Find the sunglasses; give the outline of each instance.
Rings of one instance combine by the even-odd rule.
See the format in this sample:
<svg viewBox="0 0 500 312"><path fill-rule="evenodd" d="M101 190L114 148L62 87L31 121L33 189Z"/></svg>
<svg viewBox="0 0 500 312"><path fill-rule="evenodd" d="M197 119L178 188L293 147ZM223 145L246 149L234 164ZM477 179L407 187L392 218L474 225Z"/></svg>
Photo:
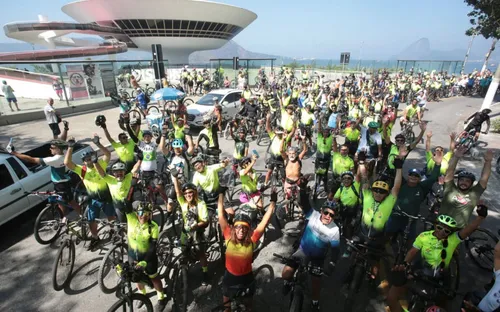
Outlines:
<svg viewBox="0 0 500 312"><path fill-rule="evenodd" d="M396 139L396 142L405 142L405 139Z"/></svg>
<svg viewBox="0 0 500 312"><path fill-rule="evenodd" d="M349 176L345 177L342 177L342 180L353 180L353 178Z"/></svg>
<svg viewBox="0 0 500 312"><path fill-rule="evenodd" d="M440 149L436 149L435 152L444 152L444 150Z"/></svg>
<svg viewBox="0 0 500 312"><path fill-rule="evenodd" d="M322 213L324 216L328 216L329 215L332 219L333 217L334 219L335 215L334 213L331 213L327 211L323 211Z"/></svg>
<svg viewBox="0 0 500 312"><path fill-rule="evenodd" d="M184 195L192 195L195 193L192 191L187 191L189 192L184 192Z"/></svg>
<svg viewBox="0 0 500 312"><path fill-rule="evenodd" d="M248 227L244 225L240 224L241 225L236 225L234 228L237 230L244 230L242 231L248 230Z"/></svg>
<svg viewBox="0 0 500 312"><path fill-rule="evenodd" d="M444 231L445 234L449 235L453 232L451 230L440 225L436 225L435 227L437 231ZM446 245L445 247L447 247ZM447 244L447 241L446 242Z"/></svg>
<svg viewBox="0 0 500 312"><path fill-rule="evenodd" d="M382 189L375 188L371 190L375 193L381 194L385 194L389 193L387 191Z"/></svg>
<svg viewBox="0 0 500 312"><path fill-rule="evenodd" d="M137 215L141 217L143 216L147 216L149 215L149 211L142 210L138 210L140 211L137 211Z"/></svg>
<svg viewBox="0 0 500 312"><path fill-rule="evenodd" d="M347 152L350 150L346 149L342 149L339 151L343 152Z"/></svg>

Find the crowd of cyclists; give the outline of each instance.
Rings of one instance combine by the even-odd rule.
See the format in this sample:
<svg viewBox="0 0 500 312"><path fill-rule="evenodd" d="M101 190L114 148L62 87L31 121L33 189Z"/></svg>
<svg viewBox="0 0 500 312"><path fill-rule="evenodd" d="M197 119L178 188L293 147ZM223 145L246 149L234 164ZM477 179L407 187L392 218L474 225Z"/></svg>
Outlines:
<svg viewBox="0 0 500 312"><path fill-rule="evenodd" d="M111 162L111 154L101 142L97 133L92 137L102 156L89 152L82 156L83 165L77 165L71 160L76 138L52 141L51 146L66 167L80 177L90 198L86 212L92 237L87 249L94 250L101 244L94 221L102 211L109 219L127 223L128 260L151 278L159 300L154 311L163 311L168 301L158 274L157 246L163 225L152 219L156 203L134 196L140 180L160 196L165 215L165 223L175 224L175 214L181 215L182 229L179 239L199 246L195 257L200 263L204 286L210 283L206 245L212 220L216 219L222 237L225 268L223 279L223 303L228 312L237 287L251 289L244 293L246 311L251 311L255 285L252 270L254 251L273 218L280 219L279 212L284 209L280 201L296 198L300 211L297 223L292 224L300 231L298 241L282 272L284 297L293 289L292 279L299 266L323 267L329 254L332 264L346 259L355 264L357 250L348 246L365 246L371 250L370 278L378 281L391 312L410 309L404 298L416 275L421 274L444 288L456 291L450 266L461 242L474 232L488 215L488 209L479 198L486 188L491 171L492 151L485 151L481 177L465 170L457 172L457 166L468 150L459 139L472 128L477 141L483 122L489 123L489 109L478 112L465 121L472 120L463 134L451 133L449 149L431 144L432 135L424 120L427 102L475 88L487 74L477 79L477 74L461 77L440 73L389 73L382 70L368 77L352 75L330 81L303 71L297 75L290 68L282 67L279 73L267 77L263 69L258 76L262 87L253 93L242 73L241 111L233 118L226 121L221 104L214 103L214 111L204 117L204 128L195 137L195 131L186 126L187 114L181 99L175 109L167 112L160 137L155 138L150 130L142 127L140 120L133 120L125 113L119 116L120 127L125 130L114 139L107 129L108 121L101 115L94 120L113 148L118 159ZM431 226L419 233L423 225L409 220L419 214L421 205L436 187L442 189L441 208L427 218ZM500 306L497 298L500 281L496 281L481 302L464 301L463 311L496 311ZM321 274L311 272L311 310L320 311ZM236 203L227 200L229 185L222 182L223 171L233 171L240 189ZM417 166L403 172L406 157L425 139L425 156ZM421 311L449 311L449 297L437 295L433 305ZM190 93L198 93L198 78L185 69L181 76ZM408 245L401 257L392 247L394 240L408 230ZM256 137L269 144L265 159L249 148ZM418 135L409 136L392 130L397 120L401 127L418 125ZM235 145L232 159L220 157L222 140ZM388 253L393 257L389 267L382 265L375 251ZM307 156L316 158L314 168L305 168L302 161ZM255 168L257 163L266 164L266 171L261 178ZM500 246L495 251L495 271L500 269ZM229 130L229 142L222 138L226 126ZM138 284L139 293L147 293L144 285ZM51 170L60 173L61 162ZM349 288L346 302L353 299ZM317 179L311 185L311 171ZM351 275L344 278L348 288ZM478 215L470 220L474 210ZM324 196L317 196L322 189Z"/></svg>

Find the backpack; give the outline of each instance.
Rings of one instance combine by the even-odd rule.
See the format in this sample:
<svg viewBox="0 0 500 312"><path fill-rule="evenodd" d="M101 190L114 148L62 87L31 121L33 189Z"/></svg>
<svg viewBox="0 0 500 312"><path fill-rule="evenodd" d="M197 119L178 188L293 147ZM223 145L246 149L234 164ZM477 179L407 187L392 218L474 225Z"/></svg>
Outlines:
<svg viewBox="0 0 500 312"><path fill-rule="evenodd" d="M151 100L148 94L145 93L145 100L146 104L149 104Z"/></svg>

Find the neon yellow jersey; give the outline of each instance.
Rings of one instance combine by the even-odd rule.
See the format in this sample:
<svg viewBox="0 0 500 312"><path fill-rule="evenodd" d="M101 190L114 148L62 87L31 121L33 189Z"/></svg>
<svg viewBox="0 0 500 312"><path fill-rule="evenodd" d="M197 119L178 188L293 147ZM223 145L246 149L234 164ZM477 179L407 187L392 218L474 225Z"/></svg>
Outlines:
<svg viewBox="0 0 500 312"><path fill-rule="evenodd" d="M438 239L437 237L432 234L434 230L423 232L415 239L413 246L421 251L421 256L432 268L437 269L440 265L443 260L441 256L443 250L446 250L446 258L444 259L445 267L447 268L450 262L457 247L462 241L458 235L458 232L453 233L447 238L448 244L447 248L444 248L443 241Z"/></svg>
<svg viewBox="0 0 500 312"><path fill-rule="evenodd" d="M293 120L294 116L289 116L285 109L282 109L281 114L281 125L285 130L289 132L292 131L292 130L294 126L294 122Z"/></svg>
<svg viewBox="0 0 500 312"><path fill-rule="evenodd" d="M334 174L338 176L343 172L352 170L354 167L354 161L348 156L342 156L338 151L337 153L333 153L332 162L332 170Z"/></svg>
<svg viewBox="0 0 500 312"><path fill-rule="evenodd" d="M245 193L250 194L257 192L257 181L255 175L255 171L252 169L249 173L245 175L244 173L245 169L243 169L239 171L242 189Z"/></svg>
<svg viewBox="0 0 500 312"><path fill-rule="evenodd" d="M111 144L115 151L118 157L121 161L126 163L129 162L133 162L135 158L134 153L135 146L135 142L129 139L127 143L126 144L122 144L118 142L115 142L111 143Z"/></svg>
<svg viewBox="0 0 500 312"><path fill-rule="evenodd" d="M243 91L242 96L243 94L243 99L244 97L247 101L250 100L250 99L252 95L251 91Z"/></svg>
<svg viewBox="0 0 500 312"><path fill-rule="evenodd" d="M315 120L315 118L314 113L310 112L309 114L306 110L307 109L301 109L301 123L305 125L312 125Z"/></svg>
<svg viewBox="0 0 500 312"><path fill-rule="evenodd" d="M406 115L408 119L410 119L415 116L416 117L418 112L420 112L420 107L418 105L415 107L412 105L406 108L407 113Z"/></svg>
<svg viewBox="0 0 500 312"><path fill-rule="evenodd" d="M127 199L131 186L133 177L132 173L127 173L124 177L122 181L118 181L114 176L107 175L103 178L106 182L108 186L112 199L114 203L119 203L117 202L123 203Z"/></svg>
<svg viewBox="0 0 500 312"><path fill-rule="evenodd" d="M450 150L443 157L441 165L440 172L441 175L445 175L447 170L449 166L449 162L453 154ZM432 172L435 166L435 162L432 158L433 155L429 150L426 154L427 168L427 172Z"/></svg>
<svg viewBox="0 0 500 312"><path fill-rule="evenodd" d="M208 143L210 148L216 147L213 139L213 134L212 129L210 129L204 128L204 129L200 131L199 136L200 138L202 135L202 134L206 135L209 141Z"/></svg>
<svg viewBox="0 0 500 312"><path fill-rule="evenodd" d="M321 132L318 132L317 137L317 153L320 153L324 155L330 155L331 151L332 151L333 141L333 136L331 135L325 138Z"/></svg>
<svg viewBox="0 0 500 312"><path fill-rule="evenodd" d="M174 136L177 140L178 139L184 140L185 136L184 129L185 131L185 126L181 127L175 124L173 124L174 130ZM210 136L209 138L211 138Z"/></svg>
<svg viewBox="0 0 500 312"><path fill-rule="evenodd" d="M202 189L207 192L213 192L219 189L219 181L218 172L223 168L222 164L215 164L213 165L206 166L204 172L195 172L192 183L197 186L201 186Z"/></svg>
<svg viewBox="0 0 500 312"><path fill-rule="evenodd" d="M281 156L281 152L280 148L281 144L281 140L277 137L275 133L271 131L270 133L269 131L269 135L271 142L270 151L272 155L277 156Z"/></svg>
<svg viewBox="0 0 500 312"><path fill-rule="evenodd" d="M367 232L366 234L370 237L383 232L385 225L389 218L391 214L397 198L390 193L387 196L383 201L379 203L375 201L372 193L369 189L363 191L363 204L362 221L362 225Z"/></svg>
<svg viewBox="0 0 500 312"><path fill-rule="evenodd" d="M350 127L343 129L343 132L347 140L351 142L358 142L360 137L360 130L358 129L353 129Z"/></svg>
<svg viewBox="0 0 500 312"><path fill-rule="evenodd" d="M85 166L76 165L73 171L81 177L90 198L97 200L104 201L111 199L111 197L106 181L99 174L95 168L89 168ZM108 163L101 159L102 160L98 160L98 164L100 165L103 170L106 170Z"/></svg>
<svg viewBox="0 0 500 312"><path fill-rule="evenodd" d="M361 196L360 191L360 183L355 181L354 181L352 185L348 187L343 186L339 187L337 191L334 196L335 199L339 199L343 206L346 207L354 207L359 204L362 200L358 197ZM356 195L352 188L353 185L358 195Z"/></svg>
<svg viewBox="0 0 500 312"><path fill-rule="evenodd" d="M177 199L181 208L182 215L183 221L186 226L191 226L194 221L194 223L203 222L208 222L208 210L205 202L201 200L198 201L196 207L190 207L184 197L177 197Z"/></svg>
<svg viewBox="0 0 500 312"><path fill-rule="evenodd" d="M127 221L127 229L128 245L130 249L138 253L138 259L142 258L146 253L148 251L151 240L157 240L159 235L159 231L158 226L153 220L148 223L141 224L137 217L135 213L126 213Z"/></svg>

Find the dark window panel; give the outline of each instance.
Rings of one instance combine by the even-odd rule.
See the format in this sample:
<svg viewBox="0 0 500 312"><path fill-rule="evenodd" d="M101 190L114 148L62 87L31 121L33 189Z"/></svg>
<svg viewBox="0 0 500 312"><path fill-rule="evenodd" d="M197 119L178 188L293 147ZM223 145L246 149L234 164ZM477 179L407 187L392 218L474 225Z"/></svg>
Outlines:
<svg viewBox="0 0 500 312"><path fill-rule="evenodd" d="M205 31L209 29L211 25L211 23L209 22L205 22L202 28L202 30L206 30Z"/></svg>
<svg viewBox="0 0 500 312"><path fill-rule="evenodd" d="M196 30L200 30L203 29L205 22L201 21L200 21L198 22L197 23L195 30L196 28Z"/></svg>
<svg viewBox="0 0 500 312"><path fill-rule="evenodd" d="M203 22L191 21L190 22L188 28L189 30L193 30L196 29L196 25L200 23L201 23Z"/></svg>
<svg viewBox="0 0 500 312"><path fill-rule="evenodd" d="M149 28L151 29L155 29L157 28L156 23L157 25L157 21L153 19L146 20L147 23Z"/></svg>
<svg viewBox="0 0 500 312"><path fill-rule="evenodd" d="M165 21L163 20L157 20L156 24L156 28L159 29L165 29Z"/></svg>
<svg viewBox="0 0 500 312"><path fill-rule="evenodd" d="M173 29L173 20L165 20L165 28L167 29L171 29L169 30Z"/></svg>
<svg viewBox="0 0 500 312"><path fill-rule="evenodd" d="M173 20L173 29L175 30L179 30L181 25L181 21L179 20Z"/></svg>
<svg viewBox="0 0 500 312"><path fill-rule="evenodd" d="M126 27L126 29L134 29L134 27L131 22L130 20L122 20L122 21Z"/></svg>
<svg viewBox="0 0 500 312"><path fill-rule="evenodd" d="M211 27L208 29L212 31L213 30L220 24L217 23L212 23Z"/></svg>
<svg viewBox="0 0 500 312"><path fill-rule="evenodd" d="M145 29L149 29L147 21L143 19L142 19L138 20L138 21L140 25L140 28Z"/></svg>
<svg viewBox="0 0 500 312"><path fill-rule="evenodd" d="M181 25L180 29L184 30L187 29L188 29L188 27L189 21L181 21Z"/></svg>
<svg viewBox="0 0 500 312"><path fill-rule="evenodd" d="M219 24L217 28L214 30L218 31L221 31L225 28L227 24Z"/></svg>
<svg viewBox="0 0 500 312"><path fill-rule="evenodd" d="M138 21L139 20L129 20L129 21L132 25L133 27L131 28L136 29L140 29L141 27L141 26Z"/></svg>

